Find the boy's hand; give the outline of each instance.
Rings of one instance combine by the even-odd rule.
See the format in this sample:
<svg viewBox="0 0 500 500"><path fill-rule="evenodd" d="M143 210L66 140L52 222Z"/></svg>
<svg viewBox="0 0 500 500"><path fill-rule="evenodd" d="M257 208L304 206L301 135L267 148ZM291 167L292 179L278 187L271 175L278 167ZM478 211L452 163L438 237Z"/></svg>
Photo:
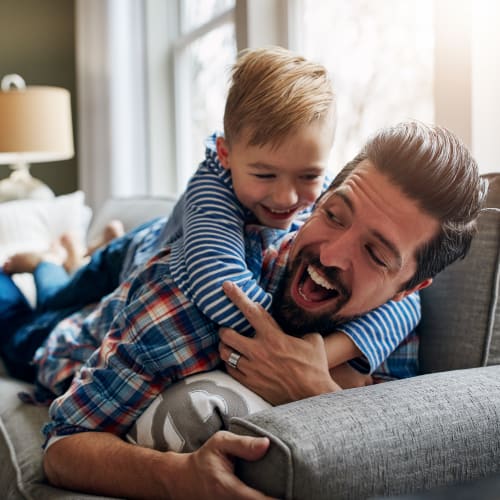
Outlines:
<svg viewBox="0 0 500 500"><path fill-rule="evenodd" d="M259 305L253 302L233 283L227 281L223 286L226 295L243 313L256 332L253 338L244 337L232 329L220 328L220 337L219 352L222 359L226 364L228 373L240 382L274 405L286 403L323 393L332 392L341 389L330 377L323 339L319 334L309 334L299 338L286 335L271 316ZM235 368L228 364L229 357L233 351L241 355Z"/></svg>

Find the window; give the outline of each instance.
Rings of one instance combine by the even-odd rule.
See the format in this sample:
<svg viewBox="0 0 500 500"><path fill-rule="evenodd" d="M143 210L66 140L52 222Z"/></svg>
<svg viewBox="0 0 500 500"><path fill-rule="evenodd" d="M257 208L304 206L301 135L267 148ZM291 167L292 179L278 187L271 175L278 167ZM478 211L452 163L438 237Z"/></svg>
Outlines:
<svg viewBox="0 0 500 500"><path fill-rule="evenodd" d="M326 65L332 73L338 99L338 129L331 165L335 171L348 161L374 130L382 126L411 118L435 122L456 132L472 150L483 171L499 171L496 123L500 105L498 94L500 71L493 62L500 46L500 3L488 0L259 0L77 0L77 46L79 117L79 183L95 208L110 196L179 193L203 155L203 139L221 124L230 66L236 58L236 39L239 49L275 44L286 46Z"/></svg>
<svg viewBox="0 0 500 500"><path fill-rule="evenodd" d="M178 193L183 191L187 181L204 155L203 143L207 136L217 129L222 129L222 120L231 67L236 58L237 50L250 46L281 45L286 46L288 0L142 0L146 10L145 35L146 39L148 102L148 149L151 168L150 190L151 194Z"/></svg>
<svg viewBox="0 0 500 500"><path fill-rule="evenodd" d="M411 118L426 121L433 121L433 0L385 0L375 2L371 0L332 0L319 2L315 0L299 0L295 3L296 26L293 48L305 55L324 64L331 72L337 97L338 111L338 124L331 164L335 172L356 154L368 136L378 128Z"/></svg>
<svg viewBox="0 0 500 500"><path fill-rule="evenodd" d="M177 165L177 190L182 192L187 181L204 155L204 142L207 136L216 129L222 130L222 120L229 76L229 70L236 57L236 42L234 18L235 0L181 0L179 4L178 16L180 29L179 35L173 43L175 87L175 109Z"/></svg>

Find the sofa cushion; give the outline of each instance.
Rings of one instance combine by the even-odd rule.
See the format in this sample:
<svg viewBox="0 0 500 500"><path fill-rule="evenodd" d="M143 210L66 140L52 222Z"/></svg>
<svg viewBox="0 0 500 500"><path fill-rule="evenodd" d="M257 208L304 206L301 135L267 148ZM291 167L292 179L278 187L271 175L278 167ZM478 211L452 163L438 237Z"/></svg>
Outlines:
<svg viewBox="0 0 500 500"><path fill-rule="evenodd" d="M262 460L254 462L238 461L237 473L246 483L274 497L299 500L366 499L378 495L393 495L417 491L500 473L500 463L498 459L500 424L500 366L437 373L323 395L280 406L231 421L230 430L242 435L268 436L272 445Z"/></svg>
<svg viewBox="0 0 500 500"><path fill-rule="evenodd" d="M111 219L119 219L123 224L126 231L130 230L142 223L157 217L170 214L176 200L174 196L142 197L114 198L107 200L99 210L95 218L93 219L88 232L88 242L91 243L100 237L105 226Z"/></svg>
<svg viewBox="0 0 500 500"><path fill-rule="evenodd" d="M446 370L500 364L500 211L486 211L480 216L478 233L474 239L469 253L465 259L454 263L436 277L432 285L421 292L422 306L422 320L418 330L421 338L420 353L420 370L425 373ZM500 207L500 174L489 174L490 187L487 202L488 207Z"/></svg>

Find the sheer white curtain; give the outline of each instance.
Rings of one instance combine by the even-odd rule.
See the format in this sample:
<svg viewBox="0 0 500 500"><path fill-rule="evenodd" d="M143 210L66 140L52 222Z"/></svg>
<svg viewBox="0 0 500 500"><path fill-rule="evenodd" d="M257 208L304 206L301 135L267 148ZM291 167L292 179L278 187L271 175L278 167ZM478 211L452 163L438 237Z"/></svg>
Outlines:
<svg viewBox="0 0 500 500"><path fill-rule="evenodd" d="M77 0L76 5L78 116L78 132L79 184L86 194L88 204L96 210L109 196L129 196L149 193L149 162L146 139L147 134L146 83L143 23L143 0Z"/></svg>

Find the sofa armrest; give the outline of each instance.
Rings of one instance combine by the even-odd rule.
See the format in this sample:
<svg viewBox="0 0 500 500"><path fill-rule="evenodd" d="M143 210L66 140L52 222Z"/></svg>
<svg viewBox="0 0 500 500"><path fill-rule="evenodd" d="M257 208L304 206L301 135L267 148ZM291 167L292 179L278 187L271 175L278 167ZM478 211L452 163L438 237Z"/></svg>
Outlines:
<svg viewBox="0 0 500 500"><path fill-rule="evenodd" d="M367 498L371 496L413 492L437 486L483 477L500 471L500 366L438 373L315 397L232 420L230 430L247 435L268 436L273 444L263 459L254 463L244 462L238 463L238 474L247 483L273 496L289 499Z"/></svg>

